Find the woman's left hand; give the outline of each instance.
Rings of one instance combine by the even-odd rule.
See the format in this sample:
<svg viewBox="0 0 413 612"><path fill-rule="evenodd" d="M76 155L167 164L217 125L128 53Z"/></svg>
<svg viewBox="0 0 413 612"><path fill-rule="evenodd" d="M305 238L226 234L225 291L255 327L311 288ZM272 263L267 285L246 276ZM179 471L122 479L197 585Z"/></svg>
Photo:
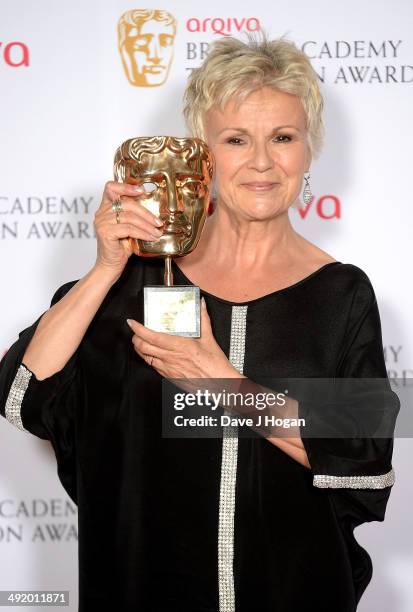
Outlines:
<svg viewBox="0 0 413 612"><path fill-rule="evenodd" d="M132 340L136 352L150 365L160 373L163 377L171 379L188 378L239 378L243 376L233 367L217 343L212 332L210 320L204 300L201 299L201 338L194 338L177 336L151 330L135 320L128 319L129 324L134 333Z"/></svg>

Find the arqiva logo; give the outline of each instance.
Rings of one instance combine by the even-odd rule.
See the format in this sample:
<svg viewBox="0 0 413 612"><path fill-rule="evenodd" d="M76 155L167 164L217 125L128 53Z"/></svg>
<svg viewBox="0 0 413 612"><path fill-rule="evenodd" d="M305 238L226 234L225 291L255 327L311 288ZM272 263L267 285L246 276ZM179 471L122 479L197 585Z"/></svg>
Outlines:
<svg viewBox="0 0 413 612"><path fill-rule="evenodd" d="M297 210L302 220L305 220L311 208L315 209L315 214L322 219L326 220L337 219L341 219L341 203L339 197L332 195L325 195L318 198L312 197L310 201L305 205L300 206Z"/></svg>
<svg viewBox="0 0 413 612"><path fill-rule="evenodd" d="M258 18L251 17L247 18L228 17L228 18L211 17L200 19L194 17L188 19L186 22L186 28L190 33L199 32L211 32L223 36L229 36L233 34L245 31L252 32L259 31L261 26Z"/></svg>
<svg viewBox="0 0 413 612"><path fill-rule="evenodd" d="M16 41L4 43L0 41L0 56L5 64L11 67L16 68L23 66L28 67L30 63L29 50L26 44Z"/></svg>

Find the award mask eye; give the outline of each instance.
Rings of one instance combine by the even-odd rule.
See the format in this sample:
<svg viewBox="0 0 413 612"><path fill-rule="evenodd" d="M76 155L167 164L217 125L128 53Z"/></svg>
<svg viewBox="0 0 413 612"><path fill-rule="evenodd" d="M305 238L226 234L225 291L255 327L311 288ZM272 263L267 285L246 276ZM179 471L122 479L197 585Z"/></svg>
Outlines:
<svg viewBox="0 0 413 612"><path fill-rule="evenodd" d="M146 196L149 197L152 195L153 195L157 188L157 186L154 182L150 181L145 181L142 185L143 188Z"/></svg>
<svg viewBox="0 0 413 612"><path fill-rule="evenodd" d="M189 180L183 182L181 188L183 193L188 196L195 198L201 197L205 195L205 189L203 183L199 181Z"/></svg>

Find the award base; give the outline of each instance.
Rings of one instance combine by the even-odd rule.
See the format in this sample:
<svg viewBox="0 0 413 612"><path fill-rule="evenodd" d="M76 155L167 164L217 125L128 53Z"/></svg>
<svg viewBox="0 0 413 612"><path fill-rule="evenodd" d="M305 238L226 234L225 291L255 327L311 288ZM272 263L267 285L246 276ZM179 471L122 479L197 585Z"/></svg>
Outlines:
<svg viewBox="0 0 413 612"><path fill-rule="evenodd" d="M150 329L174 335L192 337L200 337L200 288L192 285L186 286L150 286L144 287L144 325Z"/></svg>

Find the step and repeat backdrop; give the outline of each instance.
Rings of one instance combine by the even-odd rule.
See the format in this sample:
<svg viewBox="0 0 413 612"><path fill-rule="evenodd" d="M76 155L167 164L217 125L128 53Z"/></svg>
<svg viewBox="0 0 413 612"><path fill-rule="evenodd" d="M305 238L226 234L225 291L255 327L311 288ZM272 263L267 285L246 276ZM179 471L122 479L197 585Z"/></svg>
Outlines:
<svg viewBox="0 0 413 612"><path fill-rule="evenodd" d="M96 250L93 221L105 182L111 179L114 149L126 138L161 134L186 135L182 114L182 96L186 78L208 53L209 44L220 36L244 37L263 28L272 38L283 36L295 42L310 58L318 74L325 99L326 142L323 153L310 169L314 199L305 207L289 211L296 230L341 261L358 265L368 274L377 293L382 322L384 348L389 375L407 386L413 383L413 291L411 282L413 210L412 142L413 74L413 5L410 0L386 0L328 3L323 0L256 0L252 3L227 0L196 4L182 0L137 3L132 0L38 0L3 0L0 5L0 240L1 258L0 348L2 356L20 332L48 308L56 287L86 274L95 261ZM0 419L0 589L70 590L70 610L77 610L77 510L58 481L51 445L16 429ZM403 437L396 441L394 460L397 481L390 499L385 522L361 526L355 533L373 559L374 577L360 604L360 612L407 612L413 610L413 519L409 509L413 501L411 474L413 441Z"/></svg>

